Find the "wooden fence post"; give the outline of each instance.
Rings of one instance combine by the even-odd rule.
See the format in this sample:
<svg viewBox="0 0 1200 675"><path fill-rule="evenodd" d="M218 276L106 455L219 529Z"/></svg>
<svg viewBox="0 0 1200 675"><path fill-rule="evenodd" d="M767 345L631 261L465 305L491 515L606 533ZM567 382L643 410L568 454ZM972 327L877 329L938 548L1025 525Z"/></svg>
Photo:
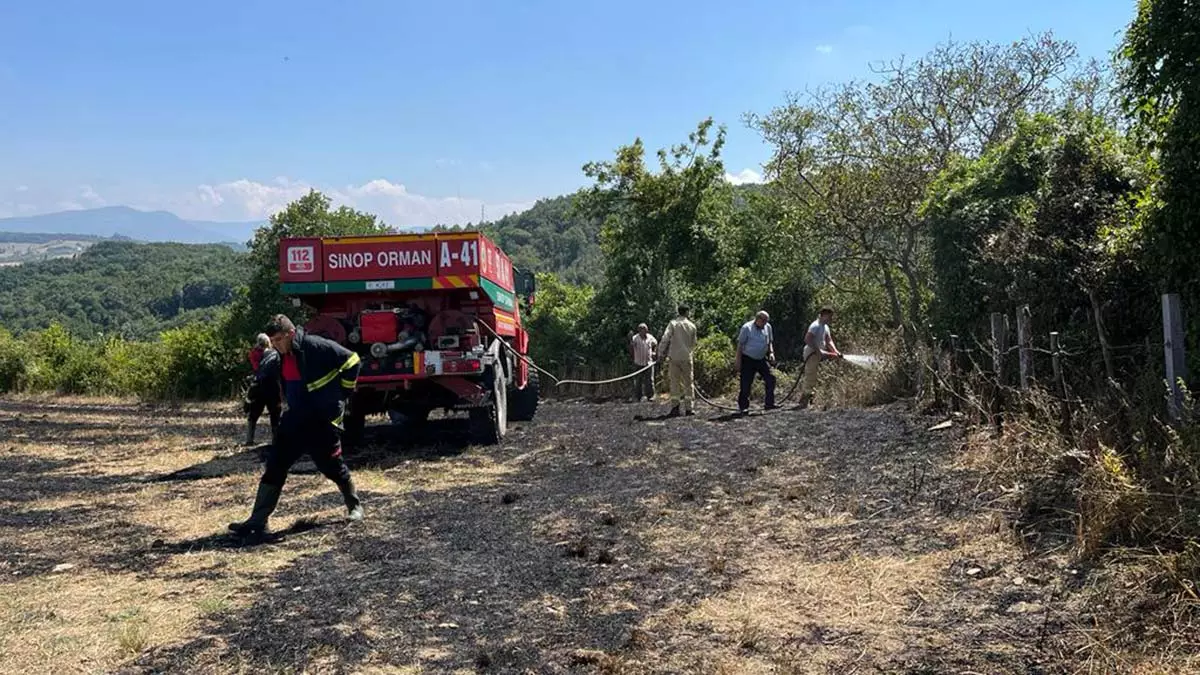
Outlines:
<svg viewBox="0 0 1200 675"><path fill-rule="evenodd" d="M1006 315L997 312L991 314L991 335L993 355L993 370L998 380L1002 379L1003 359L1007 346Z"/></svg>
<svg viewBox="0 0 1200 675"><path fill-rule="evenodd" d="M951 354L950 363L951 385L952 392L951 403L952 409L955 413L960 411L960 400L961 392L959 370L959 335L950 335L951 345Z"/></svg>
<svg viewBox="0 0 1200 675"><path fill-rule="evenodd" d="M1053 372L1059 395L1065 399L1065 381L1064 381L1060 355L1060 334L1057 332L1050 332L1050 350L1052 354Z"/></svg>
<svg viewBox="0 0 1200 675"><path fill-rule="evenodd" d="M997 434L1002 433L1002 425L1003 393L1005 384L1003 364L1005 354L1007 350L1007 316L1001 313L992 313L991 318L992 346L993 350L993 366L995 381L995 389L992 402L992 413Z"/></svg>
<svg viewBox="0 0 1200 675"><path fill-rule="evenodd" d="M1100 305L1094 288L1088 288L1088 294L1096 327L1098 339L1101 349L1107 379L1111 381L1115 379L1115 369L1112 355L1105 328L1103 322Z"/></svg>
<svg viewBox="0 0 1200 675"><path fill-rule="evenodd" d="M1032 339L1030 310L1028 305L1024 305L1019 308L1017 315L1017 324L1019 351L1019 367L1020 389L1028 392L1032 375Z"/></svg>
<svg viewBox="0 0 1200 675"><path fill-rule="evenodd" d="M1187 379L1187 372L1181 303L1179 294L1163 294L1162 299L1164 346L1166 366L1166 376L1168 387L1168 412L1172 421L1178 421L1182 415L1183 397L1179 382Z"/></svg>
<svg viewBox="0 0 1200 675"><path fill-rule="evenodd" d="M1070 409L1067 394L1067 389L1061 361L1060 336L1058 332L1050 332L1050 348L1052 355L1053 371L1058 394L1061 399L1062 413L1062 422L1064 433L1070 428Z"/></svg>

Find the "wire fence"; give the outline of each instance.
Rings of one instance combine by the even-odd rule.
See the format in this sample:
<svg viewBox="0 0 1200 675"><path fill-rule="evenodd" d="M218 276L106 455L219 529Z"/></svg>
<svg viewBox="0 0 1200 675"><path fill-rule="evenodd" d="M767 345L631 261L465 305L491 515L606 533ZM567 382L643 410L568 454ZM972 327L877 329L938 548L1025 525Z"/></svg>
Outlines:
<svg viewBox="0 0 1200 675"><path fill-rule="evenodd" d="M952 335L923 362L922 378L937 401L946 400L955 412L969 412L1001 429L1006 412L1028 406L1031 398L1059 405L1064 429L1071 425L1072 410L1104 398L1117 400L1131 408L1135 403L1130 384L1151 374L1159 379L1166 415L1174 422L1182 416L1186 370L1182 330L1176 297L1164 295L1163 338L1147 336L1138 343L1111 345L1100 327L1091 335L1052 332L1034 337L1029 327L1030 314L1026 306L1017 311L1019 319L1015 332L1005 316L993 313L991 336L985 340L975 335Z"/></svg>

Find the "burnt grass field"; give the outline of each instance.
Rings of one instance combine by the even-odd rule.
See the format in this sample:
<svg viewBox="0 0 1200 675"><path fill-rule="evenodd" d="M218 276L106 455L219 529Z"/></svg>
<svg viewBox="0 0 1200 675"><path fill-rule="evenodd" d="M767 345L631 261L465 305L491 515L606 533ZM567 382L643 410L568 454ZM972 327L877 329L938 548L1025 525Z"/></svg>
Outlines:
<svg viewBox="0 0 1200 675"><path fill-rule="evenodd" d="M445 672L618 673L1058 673L1120 665L1084 601L1090 573L1072 565L1068 550L1024 548L961 446L962 430L926 431L940 419L912 415L903 404L870 409L785 411L734 419L704 408L694 419L665 419L663 404L546 402L534 423L514 426L502 448L468 447L457 420L434 420L420 436L397 440L386 426L370 429L373 442L350 458L367 510L367 521L347 525L336 489L304 461L290 478L268 540L248 544L226 534L225 525L247 515L260 469L256 450L240 447L242 419L235 403L155 407L118 400L0 399L0 671L7 673L441 673Z"/></svg>

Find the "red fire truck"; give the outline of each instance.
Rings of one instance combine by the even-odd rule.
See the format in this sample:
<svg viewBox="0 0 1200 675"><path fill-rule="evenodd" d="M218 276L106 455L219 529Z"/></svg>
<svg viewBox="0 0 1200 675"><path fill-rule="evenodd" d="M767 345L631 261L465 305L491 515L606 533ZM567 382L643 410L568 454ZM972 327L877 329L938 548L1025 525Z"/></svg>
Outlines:
<svg viewBox="0 0 1200 675"><path fill-rule="evenodd" d="M347 445L360 441L367 415L390 412L420 423L434 410L465 411L474 443L496 444L505 436L508 421L532 421L537 409L539 394L537 374L526 362L530 338L523 327L521 301L531 307L535 288L532 273L515 271L508 256L480 231L311 238L284 238L278 250L282 291L313 314L304 329L337 341L358 353L363 361L356 391L350 401L345 421Z"/></svg>

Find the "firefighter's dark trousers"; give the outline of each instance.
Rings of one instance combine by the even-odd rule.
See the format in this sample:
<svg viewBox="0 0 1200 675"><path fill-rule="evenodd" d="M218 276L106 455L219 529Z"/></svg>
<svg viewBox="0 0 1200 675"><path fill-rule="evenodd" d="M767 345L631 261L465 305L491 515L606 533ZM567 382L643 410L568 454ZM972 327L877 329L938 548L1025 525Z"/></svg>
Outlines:
<svg viewBox="0 0 1200 675"><path fill-rule="evenodd" d="M303 455L308 454L322 474L340 486L350 479L350 472L342 458L341 445L341 429L330 421L317 416L293 413L290 409L284 413L280 426L280 431L268 456L261 482L282 488L290 469Z"/></svg>
<svg viewBox="0 0 1200 675"><path fill-rule="evenodd" d="M282 403L278 397L271 398L252 388L248 398L247 407L248 422L251 428L255 427L265 409L268 414L272 431L278 429L282 413Z"/></svg>

